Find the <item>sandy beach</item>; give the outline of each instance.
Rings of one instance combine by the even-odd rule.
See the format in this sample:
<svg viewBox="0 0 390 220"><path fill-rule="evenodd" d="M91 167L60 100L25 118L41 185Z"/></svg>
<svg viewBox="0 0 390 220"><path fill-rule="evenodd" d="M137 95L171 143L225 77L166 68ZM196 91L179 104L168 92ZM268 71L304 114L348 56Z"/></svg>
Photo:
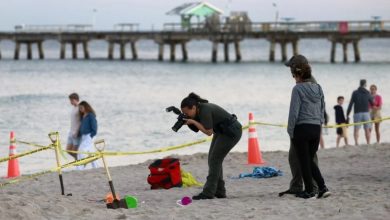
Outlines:
<svg viewBox="0 0 390 220"><path fill-rule="evenodd" d="M282 197L278 197L278 192L286 190L291 176L287 160L287 152L263 152L263 158L267 161L267 165L276 167L284 172L284 176L267 179L257 179L251 178L233 179L241 173L251 171L253 167L246 165L246 153L230 153L224 163L224 169L226 184L228 192L228 199L216 199L204 201L195 201L186 207L178 206L175 202L185 196L191 196L201 191L199 187L183 188L176 188L168 190L150 190L146 180L149 171L147 167L150 161L137 165L133 165L111 168L112 176L116 190L121 196L130 195L137 197L139 201L139 207L135 209L127 209L107 210L102 200L109 191L106 175L103 168L84 171L72 171L64 173L65 191L74 196L61 196L58 175L54 173L31 180L0 188L0 219L7 219L300 219L304 217L311 219L387 219L390 215L390 144L326 149L319 151L319 161L326 183L333 194L330 198L304 200L289 195ZM207 154L198 154L187 156L179 156L183 169L192 173L199 181L204 182L207 172Z"/></svg>

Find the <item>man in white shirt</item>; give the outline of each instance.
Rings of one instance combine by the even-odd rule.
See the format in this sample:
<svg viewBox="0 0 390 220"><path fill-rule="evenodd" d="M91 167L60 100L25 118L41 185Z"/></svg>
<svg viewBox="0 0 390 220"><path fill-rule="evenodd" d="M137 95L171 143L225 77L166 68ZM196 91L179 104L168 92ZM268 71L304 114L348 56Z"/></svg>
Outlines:
<svg viewBox="0 0 390 220"><path fill-rule="evenodd" d="M67 150L73 151L77 151L80 142L79 131L81 121L80 116L78 104L79 104L79 97L77 93L73 93L69 95L70 104L72 105L70 120L71 118L70 129L68 136L67 146ZM70 155L76 159L77 159L77 154L75 153L69 153Z"/></svg>

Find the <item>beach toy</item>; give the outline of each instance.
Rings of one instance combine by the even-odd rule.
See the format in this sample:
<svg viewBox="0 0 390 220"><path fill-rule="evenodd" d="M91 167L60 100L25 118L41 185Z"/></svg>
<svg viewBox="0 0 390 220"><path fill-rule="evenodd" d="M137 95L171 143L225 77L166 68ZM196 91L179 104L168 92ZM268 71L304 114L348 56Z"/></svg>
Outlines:
<svg viewBox="0 0 390 220"><path fill-rule="evenodd" d="M126 195L124 199L127 206L127 208L137 208L138 204L138 200L137 198L132 196L128 196Z"/></svg>
<svg viewBox="0 0 390 220"><path fill-rule="evenodd" d="M260 149L260 145L258 139L256 128L253 124L255 122L254 119L253 113L249 113L249 123L250 125L248 131L248 164L264 164L265 162L264 160L263 162L262 155Z"/></svg>
<svg viewBox="0 0 390 220"><path fill-rule="evenodd" d="M12 178L20 176L20 173L18 159L15 158L8 161L8 171L7 178ZM17 155L16 154L16 149L15 140L15 136L13 131L11 131L10 134L10 141L9 152L9 156Z"/></svg>
<svg viewBox="0 0 390 220"><path fill-rule="evenodd" d="M192 199L190 197L186 196L184 197L180 200L177 201L177 204L181 206L186 206L192 203Z"/></svg>
<svg viewBox="0 0 390 220"><path fill-rule="evenodd" d="M112 193L108 193L105 198L105 201L108 205L108 203L112 203L114 200L113 194ZM116 194L116 199L119 200L120 200L119 194Z"/></svg>

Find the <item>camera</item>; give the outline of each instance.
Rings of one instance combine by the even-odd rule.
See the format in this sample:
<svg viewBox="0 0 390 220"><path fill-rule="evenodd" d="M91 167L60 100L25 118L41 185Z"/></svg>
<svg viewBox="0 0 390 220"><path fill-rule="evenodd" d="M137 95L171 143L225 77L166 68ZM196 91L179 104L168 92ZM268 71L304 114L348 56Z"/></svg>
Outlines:
<svg viewBox="0 0 390 220"><path fill-rule="evenodd" d="M183 113L177 108L175 106L171 106L167 108L166 107L166 112L172 112L178 115L177 121L172 128L172 130L176 132L185 124L185 120L183 119L188 119L188 116L187 116Z"/></svg>

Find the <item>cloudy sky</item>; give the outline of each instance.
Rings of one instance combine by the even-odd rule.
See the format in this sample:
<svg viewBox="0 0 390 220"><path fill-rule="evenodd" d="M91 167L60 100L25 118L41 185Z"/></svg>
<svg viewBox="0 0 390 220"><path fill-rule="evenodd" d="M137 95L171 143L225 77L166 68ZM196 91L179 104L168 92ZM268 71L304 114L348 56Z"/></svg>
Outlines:
<svg viewBox="0 0 390 220"><path fill-rule="evenodd" d="M12 30L16 24L92 24L94 15L96 23L95 29L112 29L112 26L117 23L139 23L142 29L157 28L161 27L164 22L178 22L180 18L173 16L168 16L165 13L176 6L186 2L194 2L191 0L0 0L0 30ZM376 15L382 16L383 20L390 20L390 0L210 0L208 1L226 12L235 11L247 11L252 21L273 21L275 18L275 13L277 9L281 17L293 17L297 21L320 20L364 20L371 19L371 16ZM277 8L272 5L276 2Z"/></svg>

